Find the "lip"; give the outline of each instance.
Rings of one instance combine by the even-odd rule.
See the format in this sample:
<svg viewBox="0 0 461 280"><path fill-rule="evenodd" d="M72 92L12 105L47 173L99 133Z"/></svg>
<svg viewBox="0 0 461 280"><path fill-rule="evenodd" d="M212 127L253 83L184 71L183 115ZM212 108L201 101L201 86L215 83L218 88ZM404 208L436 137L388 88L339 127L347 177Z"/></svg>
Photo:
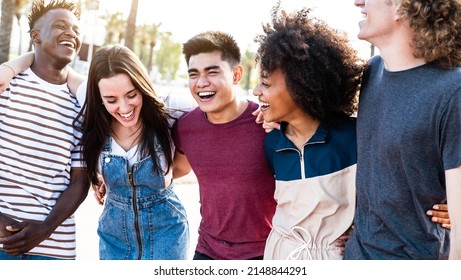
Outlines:
<svg viewBox="0 0 461 280"><path fill-rule="evenodd" d="M127 122L132 121L134 119L135 113L135 109L134 109L128 113L124 114L119 113L117 114L121 117L122 121Z"/></svg>
<svg viewBox="0 0 461 280"><path fill-rule="evenodd" d="M261 111L265 111L265 110L269 109L270 105L268 102L262 100L258 100L259 102L259 107Z"/></svg>
<svg viewBox="0 0 461 280"><path fill-rule="evenodd" d="M78 47L78 42L74 39L64 38L66 39L59 40L58 42L59 46L64 47L70 50L76 51Z"/></svg>
<svg viewBox="0 0 461 280"><path fill-rule="evenodd" d="M200 91L202 92L198 92L197 95L200 100L200 101L205 102L212 100L216 95L218 93L215 91Z"/></svg>

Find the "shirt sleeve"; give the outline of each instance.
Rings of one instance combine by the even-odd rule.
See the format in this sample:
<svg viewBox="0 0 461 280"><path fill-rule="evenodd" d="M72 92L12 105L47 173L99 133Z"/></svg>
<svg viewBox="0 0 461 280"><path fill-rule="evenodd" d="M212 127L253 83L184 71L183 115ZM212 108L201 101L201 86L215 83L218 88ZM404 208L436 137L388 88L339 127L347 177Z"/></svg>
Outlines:
<svg viewBox="0 0 461 280"><path fill-rule="evenodd" d="M81 168L85 167L85 164L83 159L82 148L80 141L81 139L81 134L78 130L74 129L74 135L78 141L77 145L74 148L71 153L71 167ZM77 90L76 97L79 104L82 107L86 99L86 97L87 81L85 79L80 85Z"/></svg>
<svg viewBox="0 0 461 280"><path fill-rule="evenodd" d="M181 147L179 133L179 124L180 120L176 121L172 129L172 135L173 143L175 147L175 150L182 154L184 154L184 153Z"/></svg>
<svg viewBox="0 0 461 280"><path fill-rule="evenodd" d="M440 128L441 136L441 143L440 141L443 163L444 169L447 170L455 168L461 166L461 89L458 89L449 101L446 107L442 116Z"/></svg>

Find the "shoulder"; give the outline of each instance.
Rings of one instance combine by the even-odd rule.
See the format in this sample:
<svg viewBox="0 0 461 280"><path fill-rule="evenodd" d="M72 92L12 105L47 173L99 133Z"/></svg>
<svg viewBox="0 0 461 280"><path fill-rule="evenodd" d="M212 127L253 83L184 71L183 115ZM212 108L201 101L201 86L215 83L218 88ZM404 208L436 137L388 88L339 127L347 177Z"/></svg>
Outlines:
<svg viewBox="0 0 461 280"><path fill-rule="evenodd" d="M329 129L329 134L327 140L327 144L328 142L330 147L331 147L339 153L351 153L355 154L357 145L356 122L356 118L351 117L343 120L337 125Z"/></svg>
<svg viewBox="0 0 461 280"><path fill-rule="evenodd" d="M333 134L340 135L349 139L352 137L355 138L356 134L356 118L354 117L349 117L344 119L334 127L330 128L330 132Z"/></svg>
<svg viewBox="0 0 461 280"><path fill-rule="evenodd" d="M77 89L76 94L76 98L81 106L82 105L83 105L86 99L87 85L87 80L85 80L81 82Z"/></svg>
<svg viewBox="0 0 461 280"><path fill-rule="evenodd" d="M183 126L196 125L198 121L204 118L204 114L203 113L198 106L190 111L186 112L180 116L176 123L177 123L177 126Z"/></svg>
<svg viewBox="0 0 461 280"><path fill-rule="evenodd" d="M275 147L280 140L284 138L283 131L282 133L282 128L280 129L273 129L271 132L267 133L264 139L264 145L266 148L270 148L275 149Z"/></svg>

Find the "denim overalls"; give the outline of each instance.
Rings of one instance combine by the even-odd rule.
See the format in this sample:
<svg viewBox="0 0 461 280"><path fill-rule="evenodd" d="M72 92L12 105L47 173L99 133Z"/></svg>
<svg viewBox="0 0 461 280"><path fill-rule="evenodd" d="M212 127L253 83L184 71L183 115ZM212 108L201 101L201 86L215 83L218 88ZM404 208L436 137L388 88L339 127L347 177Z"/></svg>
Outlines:
<svg viewBox="0 0 461 280"><path fill-rule="evenodd" d="M100 259L154 259L158 260L187 259L189 244L189 234L188 223L184 207L173 190L173 184L166 189L163 174L158 174L153 171L153 163L151 157L149 156L135 163L129 171L128 162L125 157L110 154L111 150L111 138L107 139L101 158L101 172L104 178L107 190L105 206L100 218L98 227ZM160 145L158 145L157 152L161 153Z"/></svg>

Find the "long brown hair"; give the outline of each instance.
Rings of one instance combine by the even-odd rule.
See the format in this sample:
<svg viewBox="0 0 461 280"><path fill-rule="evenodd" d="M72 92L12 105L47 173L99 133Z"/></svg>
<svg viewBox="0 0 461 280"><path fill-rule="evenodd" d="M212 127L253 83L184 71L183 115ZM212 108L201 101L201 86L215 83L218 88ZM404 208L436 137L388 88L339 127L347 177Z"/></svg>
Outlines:
<svg viewBox="0 0 461 280"><path fill-rule="evenodd" d="M97 173L98 161L107 137L111 134L111 124L114 120L102 104L103 103L99 89L98 84L101 79L109 78L118 74L126 74L130 77L134 87L142 96L143 103L140 116L143 123L142 139L140 143L140 150L143 156L149 154L152 158L154 171L159 173L163 172L160 165L160 161L155 149L155 143L158 142L162 148L168 168L166 172L168 172L173 163L172 139L171 139L169 119L171 118L168 113L165 104L157 97L152 84L142 64L134 53L126 47L120 46L109 46L99 49L95 54L90 65L88 77L86 100L80 114L79 118L83 117L82 124L83 133L82 140L82 148L83 158L86 164L87 173L93 183L97 183Z"/></svg>

